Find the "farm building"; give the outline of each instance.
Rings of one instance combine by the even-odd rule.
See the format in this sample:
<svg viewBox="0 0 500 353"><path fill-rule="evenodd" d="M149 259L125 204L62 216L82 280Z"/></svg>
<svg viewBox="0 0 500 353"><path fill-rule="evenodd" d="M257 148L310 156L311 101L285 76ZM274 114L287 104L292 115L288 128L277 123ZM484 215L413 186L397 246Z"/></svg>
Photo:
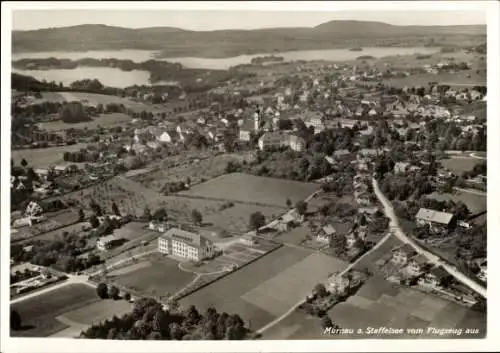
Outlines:
<svg viewBox="0 0 500 353"><path fill-rule="evenodd" d="M212 242L199 234L190 232L177 228L171 228L161 236L158 239L158 252L198 261L211 256L214 254L215 248Z"/></svg>
<svg viewBox="0 0 500 353"><path fill-rule="evenodd" d="M442 226L447 227L451 226L454 219L454 215L449 213L437 211L429 209L424 208L420 208L416 216L416 220L418 224L423 225L427 224L431 226Z"/></svg>
<svg viewBox="0 0 500 353"><path fill-rule="evenodd" d="M106 236L99 238L99 239L96 244L97 248L101 251L105 251L110 249L115 246L116 246L124 241L124 239L113 234Z"/></svg>

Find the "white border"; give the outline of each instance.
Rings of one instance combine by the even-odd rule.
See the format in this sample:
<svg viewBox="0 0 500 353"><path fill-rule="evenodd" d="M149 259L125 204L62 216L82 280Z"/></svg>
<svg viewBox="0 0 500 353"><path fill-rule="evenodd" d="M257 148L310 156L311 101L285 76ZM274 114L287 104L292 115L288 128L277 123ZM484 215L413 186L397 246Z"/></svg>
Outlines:
<svg viewBox="0 0 500 353"><path fill-rule="evenodd" d="M1 269L5 274L9 266L9 241L10 139L10 71L11 35L12 9L46 9L55 8L76 9L80 8L93 9L123 9L242 10L291 11L336 11L355 10L370 11L404 10L409 12L420 10L443 11L450 10L481 10L487 12L488 38L488 156L489 162L488 228L493 236L488 237L489 256L488 307L488 338L481 340L426 340L422 339L408 340L262 341L247 341L241 342L219 341L107 341L63 339L31 339L10 338L8 330L9 314L8 276L1 275L1 334L0 343L2 352L90 352L94 351L111 352L139 352L143 351L156 352L168 351L177 352L240 352L271 351L275 352L378 351L493 351L500 348L498 335L493 329L500 327L499 318L499 302L494 298L500 298L497 269L500 268L497 253L499 235L495 232L500 228L499 219L500 211L495 201L500 200L500 195L497 188L500 182L498 157L500 152L499 137L500 130L499 119L499 40L499 4L494 1L451 1L431 2L427 1L361 2L261 2L254 2L91 2L18 2L2 3L2 64L1 165L1 258Z"/></svg>

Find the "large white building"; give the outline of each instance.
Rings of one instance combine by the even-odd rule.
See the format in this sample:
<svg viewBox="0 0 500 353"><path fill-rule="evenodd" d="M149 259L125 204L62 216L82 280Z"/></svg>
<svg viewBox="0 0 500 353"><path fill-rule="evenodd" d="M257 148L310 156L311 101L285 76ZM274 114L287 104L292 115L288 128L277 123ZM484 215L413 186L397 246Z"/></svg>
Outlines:
<svg viewBox="0 0 500 353"><path fill-rule="evenodd" d="M287 133L287 132L278 131L276 132L267 132L263 134L260 138L258 142L259 149L263 150L271 148L288 147L295 151L299 152L305 149L306 143L304 139L296 135Z"/></svg>
<svg viewBox="0 0 500 353"><path fill-rule="evenodd" d="M171 228L161 236L158 239L158 251L161 253L172 255L183 258L198 261L213 256L215 251L215 246L210 240L198 234L179 229L180 228Z"/></svg>

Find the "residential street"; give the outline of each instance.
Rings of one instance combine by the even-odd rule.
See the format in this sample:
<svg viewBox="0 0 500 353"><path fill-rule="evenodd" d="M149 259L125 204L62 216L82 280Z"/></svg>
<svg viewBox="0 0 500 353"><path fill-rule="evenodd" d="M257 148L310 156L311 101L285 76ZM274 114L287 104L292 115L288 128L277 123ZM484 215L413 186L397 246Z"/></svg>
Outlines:
<svg viewBox="0 0 500 353"><path fill-rule="evenodd" d="M396 236L402 241L409 244L419 253L425 256L432 263L437 266L441 266L456 279L469 287L485 298L487 293L486 289L471 279L461 272L454 266L450 265L439 257L425 250L403 232L399 225L399 222L394 212L394 210L390 202L383 194L380 189L377 181L373 178L373 189L377 197L383 205L385 214L390 220L390 226Z"/></svg>

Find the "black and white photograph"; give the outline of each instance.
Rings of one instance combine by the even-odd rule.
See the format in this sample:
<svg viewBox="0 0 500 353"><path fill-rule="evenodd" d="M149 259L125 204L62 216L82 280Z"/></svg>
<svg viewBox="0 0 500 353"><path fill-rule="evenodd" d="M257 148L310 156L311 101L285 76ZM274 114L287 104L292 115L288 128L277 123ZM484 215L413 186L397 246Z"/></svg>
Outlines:
<svg viewBox="0 0 500 353"><path fill-rule="evenodd" d="M175 351L260 350L312 351L308 341L324 350L344 343L343 350L404 350L444 343L447 350L488 349L498 325L488 298L499 297L487 288L495 282L495 237L486 234L499 227L493 191L487 196L488 159L498 171L498 46L498 3L493 1L377 2L264 2L219 2L95 3L78 2L2 3L2 218L2 352L120 351ZM490 182L498 185L498 173L490 171ZM230 347L224 341L245 341Z"/></svg>

